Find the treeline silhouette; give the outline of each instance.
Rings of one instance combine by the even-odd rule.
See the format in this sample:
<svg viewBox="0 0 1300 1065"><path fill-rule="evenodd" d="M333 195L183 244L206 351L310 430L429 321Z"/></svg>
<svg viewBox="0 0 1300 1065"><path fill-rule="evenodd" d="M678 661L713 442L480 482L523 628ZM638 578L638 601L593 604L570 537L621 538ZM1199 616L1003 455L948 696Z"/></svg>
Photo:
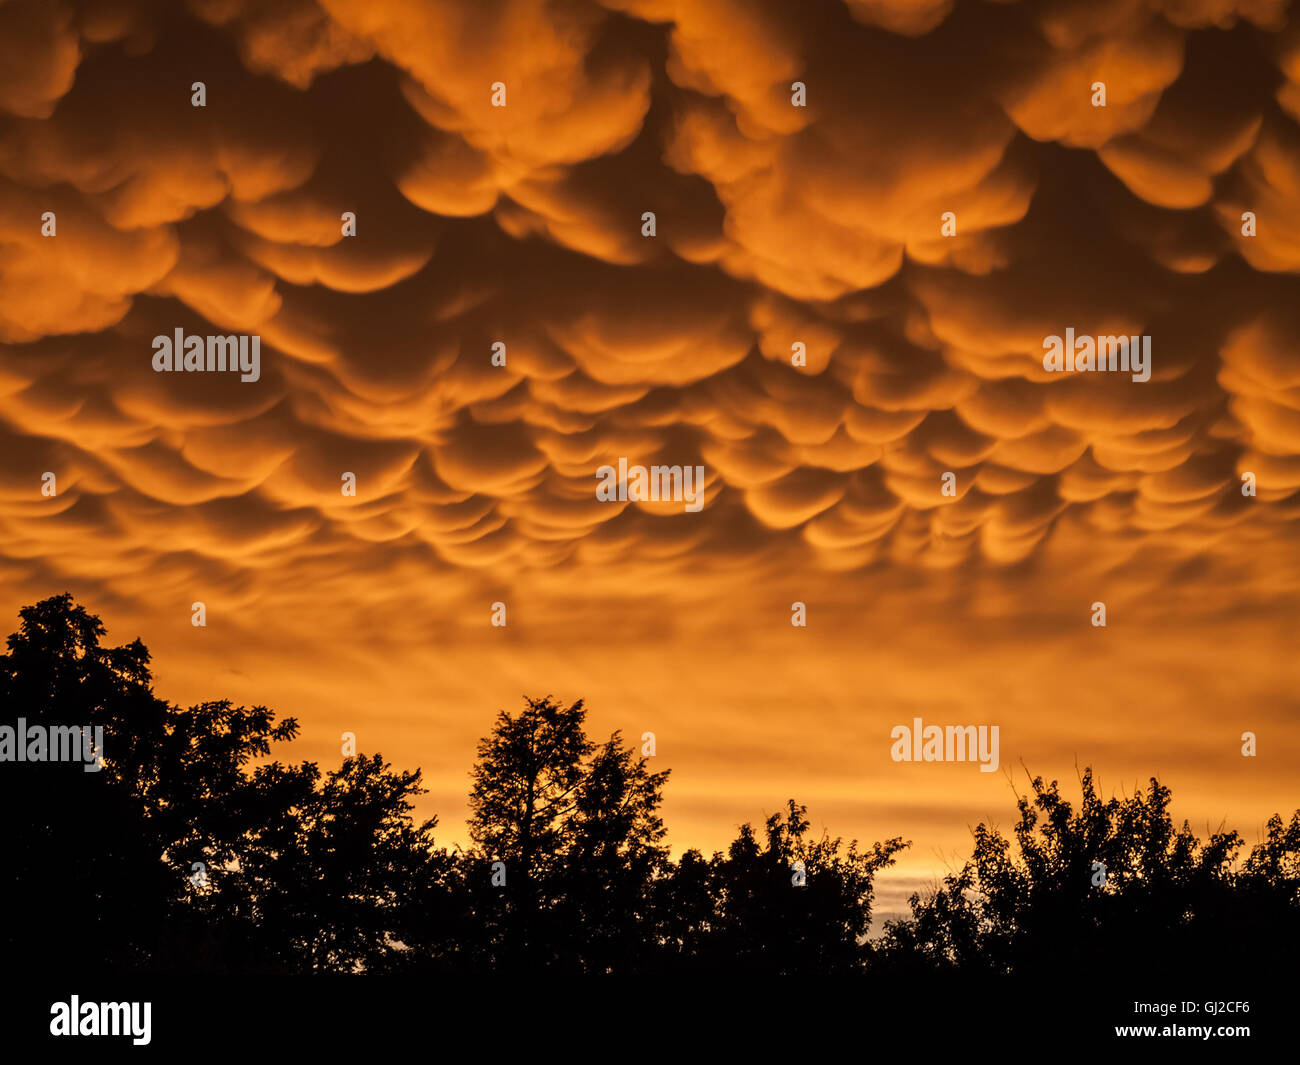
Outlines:
<svg viewBox="0 0 1300 1065"><path fill-rule="evenodd" d="M616 734L600 744L586 736L584 706L530 698L518 714L499 713L472 771L470 847L463 851L435 844L436 820L412 820L421 772L395 771L378 756L346 758L338 769L267 759L298 733L296 721L222 701L181 709L154 696L146 646L101 647L102 623L65 594L26 608L0 662L0 724L101 725L105 734L105 768L11 762L0 764L4 956L21 969L159 973L375 973L856 974L1035 974L1137 965L1149 972L1292 963L1300 940L1300 815L1269 820L1265 839L1246 853L1237 832L1216 832L1204 841L1169 817L1170 791L1156 782L1132 798L1102 800L1086 770L1078 809L1037 778L1008 837L981 823L970 860L870 940L874 877L908 844L896 837L866 848L811 832L805 807L792 800L757 831L745 824L724 853L669 856L660 809L668 772L656 772Z"/></svg>

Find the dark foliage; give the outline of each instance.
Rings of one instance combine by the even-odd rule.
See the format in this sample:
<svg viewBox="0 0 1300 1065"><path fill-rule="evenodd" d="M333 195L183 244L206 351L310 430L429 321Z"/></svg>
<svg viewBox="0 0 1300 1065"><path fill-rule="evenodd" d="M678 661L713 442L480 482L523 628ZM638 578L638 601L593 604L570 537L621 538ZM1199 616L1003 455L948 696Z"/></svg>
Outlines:
<svg viewBox="0 0 1300 1065"><path fill-rule="evenodd" d="M35 969L75 966L84 971L259 973L351 972L764 975L883 973L1044 974L1094 965L1257 965L1290 959L1300 944L1300 815L1269 821L1267 838L1243 857L1240 836L1219 831L1204 842L1169 818L1170 792L1156 781L1134 798L1102 800L1086 771L1078 811L1039 778L1023 799L1011 840L980 824L972 859L875 941L869 940L874 877L907 845L897 837L867 848L811 833L806 808L792 800L757 832L745 824L725 853L669 855L660 810L668 772L656 772L616 733L600 744L587 737L584 705L529 698L517 714L500 713L472 771L470 849L451 851L434 843L435 820L417 824L411 815L421 773L396 771L378 756L345 758L337 770L277 761L273 752L297 734L296 721L223 701L181 709L155 696L145 646L102 647L100 621L63 594L26 608L0 662L0 724L103 727L103 770L87 773L80 763L0 763L0 798L7 820L0 890L5 913L0 950Z"/></svg>

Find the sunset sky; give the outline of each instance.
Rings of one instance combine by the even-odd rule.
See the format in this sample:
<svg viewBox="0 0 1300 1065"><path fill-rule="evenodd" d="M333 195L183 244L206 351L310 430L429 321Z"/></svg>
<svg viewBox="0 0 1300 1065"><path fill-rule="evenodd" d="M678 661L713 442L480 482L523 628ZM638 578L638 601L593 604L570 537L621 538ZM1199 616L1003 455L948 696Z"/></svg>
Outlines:
<svg viewBox="0 0 1300 1065"><path fill-rule="evenodd" d="M423 767L442 842L461 842L475 742L526 694L586 699L593 734L655 732L672 848L717 848L794 796L834 836L914 841L881 890L883 909L967 855L975 822L1010 824L1025 770L1069 782L1090 763L1108 795L1160 776L1194 829L1236 827L1253 843L1266 816L1300 806L1300 32L1300 17L1273 0L1083 0L1051 4L916 0L0 0L0 622L12 632L20 606L66 590L105 621L112 644L141 637L154 654L157 694L181 704L226 697L298 717L303 736L281 756L338 763L342 731L402 768ZM890 730L918 716L927 724L999 726L1001 768L891 761ZM1044 371L1043 338L1074 333L1151 336L1152 377ZM706 505L598 501L596 469L617 462L704 466ZM154 336L258 334L261 377L153 371ZM1257 733L1258 756L1242 757L1242 732Z"/></svg>

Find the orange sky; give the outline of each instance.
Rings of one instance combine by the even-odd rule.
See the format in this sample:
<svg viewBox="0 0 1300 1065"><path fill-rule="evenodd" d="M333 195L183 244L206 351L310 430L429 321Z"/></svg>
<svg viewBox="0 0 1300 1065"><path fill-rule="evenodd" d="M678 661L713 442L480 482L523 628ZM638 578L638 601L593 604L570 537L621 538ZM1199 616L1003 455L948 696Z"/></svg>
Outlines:
<svg viewBox="0 0 1300 1065"><path fill-rule="evenodd" d="M1271 0L1027 4L873 0L276 0L7 2L0 21L0 611L69 589L124 642L139 634L155 653L159 694L181 703L223 697L268 704L303 722L298 756L336 760L342 730L401 766L424 766L444 840L460 840L475 740L525 693L587 699L593 731L656 732L673 846L718 847L793 794L836 835L914 840L886 899L969 852L969 826L1014 813L1007 776L963 765L893 763L888 732L901 723L999 725L1002 768L1066 777L1090 762L1108 791L1160 774L1194 828L1225 821L1253 840L1268 813L1295 808L1300 745L1294 625L1300 610L1300 22ZM174 332L259 334L262 377L153 372L151 338ZM1042 338L1065 333L1151 335L1152 378L1044 372ZM706 505L598 502L596 468L619 461L703 465ZM1240 755L1244 730L1258 733L1258 757ZM792 602L807 603L808 627L790 626ZM191 627L191 602L207 604L207 628ZM1107 628L1090 625L1092 602L1107 603ZM341 212L356 212L357 236L341 236Z"/></svg>

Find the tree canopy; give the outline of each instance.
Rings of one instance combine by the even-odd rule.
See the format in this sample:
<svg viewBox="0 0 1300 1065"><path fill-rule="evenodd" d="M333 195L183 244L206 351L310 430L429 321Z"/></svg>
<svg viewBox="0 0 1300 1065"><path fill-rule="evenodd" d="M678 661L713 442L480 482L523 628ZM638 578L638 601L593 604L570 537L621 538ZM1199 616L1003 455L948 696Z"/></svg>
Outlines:
<svg viewBox="0 0 1300 1065"><path fill-rule="evenodd" d="M980 823L970 860L910 904L910 914L871 934L875 879L908 844L896 836L867 846L814 832L805 806L791 799L756 830L746 823L724 852L671 854L660 812L669 771L657 771L616 732L601 742L587 735L584 703L525 697L521 710L498 713L470 771L469 847L450 849L435 842L436 819L416 822L413 803L423 792L420 770L398 771L378 755L344 757L336 769L282 759L299 726L267 709L215 701L182 709L156 696L145 645L103 646L104 626L67 594L26 607L0 661L0 724L103 728L102 769L44 761L0 764L0 798L9 820L0 884L7 913L25 917L0 923L0 948L38 968L75 954L84 967L147 972L276 973L358 972L644 974L1036 973L1093 963L1177 965L1286 957L1300 945L1300 813L1269 820L1266 838L1248 851L1238 832L1217 831L1202 839L1170 817L1171 791L1156 780L1132 797L1103 799L1086 769L1076 809L1056 783L1033 778L1009 837Z"/></svg>

